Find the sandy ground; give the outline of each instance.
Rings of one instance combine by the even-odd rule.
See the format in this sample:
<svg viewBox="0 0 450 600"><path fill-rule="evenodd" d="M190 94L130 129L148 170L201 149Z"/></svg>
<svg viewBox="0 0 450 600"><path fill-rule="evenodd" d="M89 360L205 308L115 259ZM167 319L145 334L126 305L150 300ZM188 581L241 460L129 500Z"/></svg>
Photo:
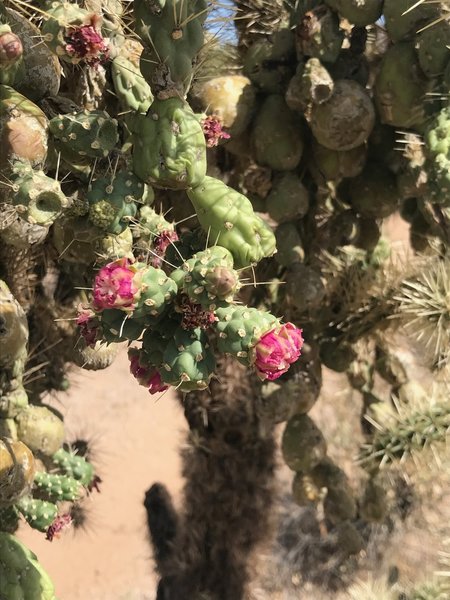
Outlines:
<svg viewBox="0 0 450 600"><path fill-rule="evenodd" d="M24 526L19 536L36 554L55 582L58 598L62 600L153 600L155 587L151 549L147 539L145 513L142 505L146 489L156 481L163 481L176 496L180 490L182 482L179 473L178 449L182 440L183 416L173 396L168 393L156 402L143 387L138 386L129 373L127 355L123 352L111 367L101 372L88 372L77 369L73 374L73 384L69 393L59 397L59 408L63 407L69 437L92 438L94 458L103 481L100 494L94 493L87 501L88 518L86 530L70 531L50 544L42 535Z"/></svg>

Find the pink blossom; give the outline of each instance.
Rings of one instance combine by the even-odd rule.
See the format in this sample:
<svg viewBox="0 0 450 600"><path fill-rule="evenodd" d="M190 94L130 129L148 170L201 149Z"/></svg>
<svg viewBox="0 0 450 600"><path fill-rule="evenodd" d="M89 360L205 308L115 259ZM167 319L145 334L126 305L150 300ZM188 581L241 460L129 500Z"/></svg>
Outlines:
<svg viewBox="0 0 450 600"><path fill-rule="evenodd" d="M203 130L206 140L207 147L211 148L218 145L219 141L222 139L229 139L230 135L223 130L221 120L217 115L212 115L205 118L202 122L202 126Z"/></svg>
<svg viewBox="0 0 450 600"><path fill-rule="evenodd" d="M130 372L137 380L139 384L149 389L149 393L153 394L165 391L169 387L163 383L160 374L156 368L150 365L145 365L145 358L140 350L131 347L128 352L128 357L130 361Z"/></svg>
<svg viewBox="0 0 450 600"><path fill-rule="evenodd" d="M53 541L54 537L59 538L59 534L65 529L69 527L72 523L72 517L68 514L64 514L56 517L52 524L48 528L46 532L46 539L49 541Z"/></svg>
<svg viewBox="0 0 450 600"><path fill-rule="evenodd" d="M94 347L96 342L99 338L99 323L94 313L91 309L87 308L80 304L78 307L78 315L76 322L79 327L81 335L85 341L86 345L90 347Z"/></svg>
<svg viewBox="0 0 450 600"><path fill-rule="evenodd" d="M166 230L160 233L156 239L153 245L153 250L157 256L153 255L150 261L151 265L156 268L160 268L163 262L162 258L163 259L168 246L179 239L176 231Z"/></svg>
<svg viewBox="0 0 450 600"><path fill-rule="evenodd" d="M294 362L299 358L301 349L303 344L302 331L296 327L291 323L287 323L280 326L276 329L270 331L263 335L255 347L255 360L254 364L261 379L275 380L285 373Z"/></svg>
<svg viewBox="0 0 450 600"><path fill-rule="evenodd" d="M125 258L121 258L101 268L95 278L93 291L94 299L93 305L95 310L100 311L104 309L116 308L123 309L133 309L135 296L139 290L134 279L136 274L136 270L132 268L130 261Z"/></svg>
<svg viewBox="0 0 450 600"><path fill-rule="evenodd" d="M97 27L99 19L98 15L92 15L90 24L77 27L67 27L66 32L65 39L67 43L65 50L71 56L78 59L84 59L88 64L95 65L108 59L109 55L109 49Z"/></svg>

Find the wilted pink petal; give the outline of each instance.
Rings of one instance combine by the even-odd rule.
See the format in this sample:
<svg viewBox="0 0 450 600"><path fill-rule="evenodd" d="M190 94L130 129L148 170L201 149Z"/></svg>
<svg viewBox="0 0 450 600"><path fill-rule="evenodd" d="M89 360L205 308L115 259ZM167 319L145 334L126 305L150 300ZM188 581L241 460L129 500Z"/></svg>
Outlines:
<svg viewBox="0 0 450 600"><path fill-rule="evenodd" d="M217 115L212 115L205 118L202 122L202 126L203 130L206 140L207 147L211 148L218 145L219 141L222 139L229 139L230 135L223 130L221 120Z"/></svg>
<svg viewBox="0 0 450 600"><path fill-rule="evenodd" d="M296 327L291 323L287 323L263 335L255 347L255 360L254 364L261 379L275 380L285 373L294 362L299 358L301 349L303 344L302 331Z"/></svg>
<svg viewBox="0 0 450 600"><path fill-rule="evenodd" d="M68 514L63 514L65 515L60 515L56 517L52 524L48 528L46 534L46 539L49 541L53 541L54 537L58 538L61 531L67 528L71 525L72 521L72 517Z"/></svg>
<svg viewBox="0 0 450 600"><path fill-rule="evenodd" d="M156 368L150 365L145 365L145 355L142 351L135 348L130 348L128 352L128 357L130 361L130 372L137 380L140 385L148 388L150 394L153 394L164 391L169 387L162 383L160 374Z"/></svg>
<svg viewBox="0 0 450 600"><path fill-rule="evenodd" d="M93 14L90 24L77 27L67 27L66 32L65 39L67 43L65 50L70 55L75 58L84 60L89 64L94 65L102 62L108 59L109 55L109 49L100 31L97 27L99 17Z"/></svg>
<svg viewBox="0 0 450 600"><path fill-rule="evenodd" d="M95 315L94 311L89 308L85 308L81 303L78 307L78 315L76 322L80 330L80 333L88 347L94 347L96 342L99 338L99 323Z"/></svg>

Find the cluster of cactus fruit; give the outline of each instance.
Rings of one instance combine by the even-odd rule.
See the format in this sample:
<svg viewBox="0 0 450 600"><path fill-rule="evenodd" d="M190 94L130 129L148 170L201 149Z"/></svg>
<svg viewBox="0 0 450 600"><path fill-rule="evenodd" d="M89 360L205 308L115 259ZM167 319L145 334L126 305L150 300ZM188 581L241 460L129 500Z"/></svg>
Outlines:
<svg viewBox="0 0 450 600"><path fill-rule="evenodd" d="M80 503L99 481L90 462L66 445L63 420L45 404L45 393L67 387L66 368L71 362L92 370L110 366L122 342L128 343L131 374L153 394L171 387L185 393L203 391L220 372L220 357L230 356L258 375L262 383L249 402L259 402L272 424L287 421L281 446L286 464L295 471L292 496L299 505L322 505L326 520L350 555L359 553L364 543L354 523L359 519L382 522L386 508L379 466L425 446L433 423L433 441L442 441L448 428L448 402L442 393L432 405L412 403L393 418L380 417L377 429L366 427L361 459L370 476L358 503L343 471L327 457L325 439L308 414L320 396L323 366L347 374L350 385L362 394L365 413L374 413L382 402L373 389L375 373L382 376L403 405L418 389L379 334L400 313L408 326L428 333L430 366L441 373L448 366L450 261L448 257L450 206L448 191L449 138L450 26L447 3L406 0L298 0L294 3L235 0L242 73L212 78L192 89L197 57L205 43L205 19L216 3L203 0L134 0L132 15L119 0L6 2L0 8L0 596L13 597L19 587L44 600L55 595L35 557L12 536L21 517L51 539L69 524L71 507ZM409 224L413 249L426 257L404 273L389 277L390 244L381 237L382 220L398 211ZM8 578L1 577L9 568L7 553L18 557ZM174 223L160 206L171 207Z"/></svg>

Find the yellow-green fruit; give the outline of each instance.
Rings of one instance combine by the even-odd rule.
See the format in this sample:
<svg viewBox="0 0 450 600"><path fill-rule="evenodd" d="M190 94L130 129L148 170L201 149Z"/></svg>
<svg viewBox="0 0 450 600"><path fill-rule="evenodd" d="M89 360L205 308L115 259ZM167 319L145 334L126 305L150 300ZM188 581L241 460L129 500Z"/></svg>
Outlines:
<svg viewBox="0 0 450 600"><path fill-rule="evenodd" d="M35 463L33 455L31 451L24 443L5 438L0 440L0 507L12 504L25 493L28 492L32 484L35 472Z"/></svg>
<svg viewBox="0 0 450 600"><path fill-rule="evenodd" d="M11 293L5 282L0 279L0 367L11 367L18 361L24 361L26 357L26 349L28 338L28 328L27 319L24 311Z"/></svg>
<svg viewBox="0 0 450 600"><path fill-rule="evenodd" d="M230 75L212 79L208 81L201 87L200 98L205 111L209 114L215 114L220 118L223 126L228 129L231 136L238 135L244 132L249 123L252 116L255 104L255 90L252 86L250 80L246 77L239 75Z"/></svg>
<svg viewBox="0 0 450 600"><path fill-rule="evenodd" d="M43 406L38 406L30 405L17 415L16 419L19 439L25 443L34 452L40 452L48 456L53 455L62 445L64 437L64 424L56 415L47 408Z"/></svg>
<svg viewBox="0 0 450 600"><path fill-rule="evenodd" d="M255 118L252 135L252 143L254 148L256 161L260 164L268 166L275 170L282 171L295 169L298 165L302 156L304 147L302 125L298 117L288 107L282 95L273 94L266 98Z"/></svg>
<svg viewBox="0 0 450 600"><path fill-rule="evenodd" d="M288 422L284 431L282 441L282 450L283 458L288 467L293 470L299 472L308 472L320 462L325 457L327 448L325 440L321 432L310 417L302 413L291 418Z"/></svg>

